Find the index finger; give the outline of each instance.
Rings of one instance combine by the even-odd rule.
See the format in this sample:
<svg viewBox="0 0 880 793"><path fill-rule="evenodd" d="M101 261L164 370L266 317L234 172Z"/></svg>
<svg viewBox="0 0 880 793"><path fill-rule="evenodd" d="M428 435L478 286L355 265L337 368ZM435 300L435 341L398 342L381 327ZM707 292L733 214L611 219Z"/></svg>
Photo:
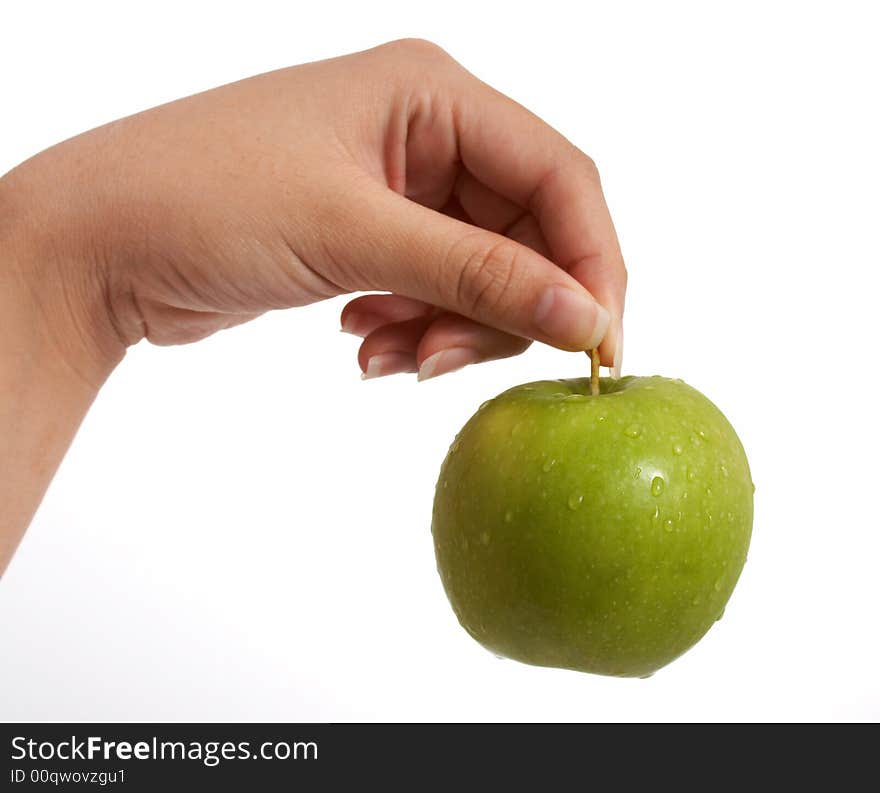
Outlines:
<svg viewBox="0 0 880 793"><path fill-rule="evenodd" d="M618 377L622 352L622 321L627 275L616 233L593 161L558 132L525 108L475 78L467 91L456 98L456 129L461 160L465 168L483 184L527 210L537 219L550 250L552 260L584 285L611 314L613 320L599 350L603 365L612 366Z"/></svg>

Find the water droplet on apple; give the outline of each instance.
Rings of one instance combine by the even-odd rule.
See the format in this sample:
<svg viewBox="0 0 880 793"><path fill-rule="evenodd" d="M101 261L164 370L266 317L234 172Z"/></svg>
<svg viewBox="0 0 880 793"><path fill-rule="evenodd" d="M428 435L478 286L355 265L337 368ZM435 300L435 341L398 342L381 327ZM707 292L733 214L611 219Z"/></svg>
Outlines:
<svg viewBox="0 0 880 793"><path fill-rule="evenodd" d="M671 518L667 518L664 524L664 530L669 533L673 532L674 528L674 523Z"/></svg>
<svg viewBox="0 0 880 793"><path fill-rule="evenodd" d="M571 394L564 397L563 402L582 402L587 398L583 395L579 394Z"/></svg>
<svg viewBox="0 0 880 793"><path fill-rule="evenodd" d="M754 483L752 483L752 492L754 493L756 489Z"/></svg>
<svg viewBox="0 0 880 793"><path fill-rule="evenodd" d="M513 519L513 512L510 510L505 511L504 520L507 523L511 523Z"/></svg>
<svg viewBox="0 0 880 793"><path fill-rule="evenodd" d="M459 450L460 446L460 442L458 438L456 438L450 448L450 454L454 454Z"/></svg>
<svg viewBox="0 0 880 793"><path fill-rule="evenodd" d="M640 676L640 680L641 679L645 680L651 678L654 674L653 672L648 674Z"/></svg>
<svg viewBox="0 0 880 793"><path fill-rule="evenodd" d="M677 456L681 455L683 452L683 447L679 444L675 444L673 447L673 453Z"/></svg>
<svg viewBox="0 0 880 793"><path fill-rule="evenodd" d="M443 480L442 486L444 490L448 488L448 480Z"/></svg>
<svg viewBox="0 0 880 793"><path fill-rule="evenodd" d="M653 496L657 497L661 495L663 491L665 486L665 482L661 476L656 476L652 479L651 486L651 492Z"/></svg>
<svg viewBox="0 0 880 793"><path fill-rule="evenodd" d="M486 400L479 406L478 411L481 411L485 409L492 401L493 400Z"/></svg>
<svg viewBox="0 0 880 793"><path fill-rule="evenodd" d="M579 509L583 502L584 496L579 493L574 493L569 497L568 502L568 506L571 510L575 510Z"/></svg>
<svg viewBox="0 0 880 793"><path fill-rule="evenodd" d="M557 462L555 458L551 458L546 460L542 466L543 472L547 473L555 466Z"/></svg>
<svg viewBox="0 0 880 793"><path fill-rule="evenodd" d="M520 431L521 427L521 423L518 422L512 425L510 432L511 436L515 435Z"/></svg>
<svg viewBox="0 0 880 793"><path fill-rule="evenodd" d="M720 621L724 615L725 611L725 608L722 608L721 612L717 616L715 621Z"/></svg>
<svg viewBox="0 0 880 793"><path fill-rule="evenodd" d="M490 535L485 531L480 534L480 541L483 546L488 546L490 542Z"/></svg>
<svg viewBox="0 0 880 793"><path fill-rule="evenodd" d="M652 517L652 526L655 528L659 527L661 522L660 515L660 510L659 506L655 506L655 508Z"/></svg>
<svg viewBox="0 0 880 793"><path fill-rule="evenodd" d="M624 435L630 438L635 439L639 437L642 433L642 429L640 425L636 424L630 424L624 431Z"/></svg>
<svg viewBox="0 0 880 793"><path fill-rule="evenodd" d="M728 478L729 476L729 472L726 466L727 465L721 464L719 469L721 474L724 478Z"/></svg>
<svg viewBox="0 0 880 793"><path fill-rule="evenodd" d="M700 604L701 600L701 596L697 593L692 600L692 605L696 606Z"/></svg>
<svg viewBox="0 0 880 793"><path fill-rule="evenodd" d="M711 497L713 493L712 489L710 487L706 487L705 492L707 497Z"/></svg>
<svg viewBox="0 0 880 793"><path fill-rule="evenodd" d="M720 592L722 588L722 578L721 580L720 578L715 581L714 585L714 589L716 592Z"/></svg>
<svg viewBox="0 0 880 793"><path fill-rule="evenodd" d="M597 417L598 422L605 422L606 420L606 416L603 414Z"/></svg>
<svg viewBox="0 0 880 793"><path fill-rule="evenodd" d="M687 471L686 477L688 481L692 482L696 481L697 477L697 475L695 471L689 468Z"/></svg>
<svg viewBox="0 0 880 793"><path fill-rule="evenodd" d="M637 479L641 476L642 471L641 467L636 467L634 475L634 478Z"/></svg>

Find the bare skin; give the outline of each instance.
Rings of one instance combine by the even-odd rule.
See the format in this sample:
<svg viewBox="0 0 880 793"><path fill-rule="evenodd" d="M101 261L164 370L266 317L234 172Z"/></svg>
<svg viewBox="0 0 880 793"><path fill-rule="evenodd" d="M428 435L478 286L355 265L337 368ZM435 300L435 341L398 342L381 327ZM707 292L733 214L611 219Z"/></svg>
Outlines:
<svg viewBox="0 0 880 793"><path fill-rule="evenodd" d="M357 360L365 377L417 371L421 380L471 364L521 353L533 339L572 351L599 347L602 363L619 371L626 272L594 164L586 155L531 113L481 82L430 42L406 40L343 57L265 74L153 109L80 135L38 155L0 178L0 506L0 572L6 567L88 407L129 346L145 338L159 345L189 343L276 309L293 307L356 291L383 292L353 298L342 311L342 329L364 337Z"/></svg>

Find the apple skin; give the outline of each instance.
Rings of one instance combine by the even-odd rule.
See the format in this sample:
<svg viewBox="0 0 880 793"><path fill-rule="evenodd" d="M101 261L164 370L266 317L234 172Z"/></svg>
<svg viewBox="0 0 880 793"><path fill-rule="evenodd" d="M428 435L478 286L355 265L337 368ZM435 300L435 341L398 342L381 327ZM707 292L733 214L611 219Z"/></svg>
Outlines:
<svg viewBox="0 0 880 793"><path fill-rule="evenodd" d="M599 395L590 396L588 379L545 381L516 386L482 405L457 436L442 466L434 502L432 528L439 574L459 622L477 641L496 654L531 664L616 676L648 676L692 647L720 617L744 566L751 534L754 489L745 452L731 424L708 399L682 381L658 377L628 377L618 380L601 378Z"/></svg>

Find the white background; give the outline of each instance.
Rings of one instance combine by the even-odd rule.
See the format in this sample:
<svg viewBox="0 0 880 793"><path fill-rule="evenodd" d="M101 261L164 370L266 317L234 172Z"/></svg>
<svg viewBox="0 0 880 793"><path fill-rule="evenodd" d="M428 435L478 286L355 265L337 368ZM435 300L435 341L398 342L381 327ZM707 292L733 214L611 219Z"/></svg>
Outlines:
<svg viewBox="0 0 880 793"><path fill-rule="evenodd" d="M354 338L337 333L341 300L272 316L193 346L167 349L138 345L112 377L87 419L0 588L0 718L14 720L795 720L880 719L880 519L876 385L880 193L877 25L866 3L668 3L310 2L4 3L0 9L0 172L60 139L122 115L253 73L360 49L403 36L431 37L481 77L545 117L597 160L630 269L624 373L678 375L702 390L725 411L745 442L757 486L755 527L749 561L724 618L696 648L649 680L608 679L496 660L459 629L436 574L429 530L433 484L454 433L483 400L520 381L584 374L584 357L534 346L526 355L417 385L410 375L361 383Z"/></svg>

